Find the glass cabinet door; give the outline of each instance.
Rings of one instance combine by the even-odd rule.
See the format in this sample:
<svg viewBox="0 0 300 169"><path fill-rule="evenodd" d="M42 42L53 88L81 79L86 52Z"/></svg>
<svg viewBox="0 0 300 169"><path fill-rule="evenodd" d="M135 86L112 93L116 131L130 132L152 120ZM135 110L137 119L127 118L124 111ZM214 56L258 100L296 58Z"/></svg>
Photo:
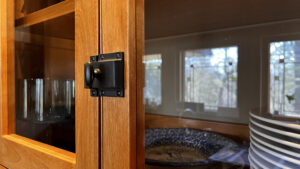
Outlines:
<svg viewBox="0 0 300 169"><path fill-rule="evenodd" d="M138 63L144 66L143 80L139 83L144 83L143 96L139 98L141 118L145 117L145 125L140 127L145 127L144 148L145 156L143 161L146 169L190 169L269 168L300 168L299 148L300 118L300 61L300 18L299 1L268 1L264 0L242 1L220 0L201 1L185 0L145 0L144 13L144 19L145 37L138 44L143 43L144 47L143 59Z"/></svg>
<svg viewBox="0 0 300 169"><path fill-rule="evenodd" d="M90 98L89 91L85 91L81 80L83 76L82 65L89 60L89 56L99 53L98 35L98 2L86 2L82 5L80 0L13 0L15 1L5 0L1 3L1 101L1 114L0 163L9 168L72 168L84 165L93 168L98 168L98 159L99 153L98 149L99 141L98 123L99 105L97 98ZM90 154L92 160L85 160L81 157L85 154ZM82 34L96 38L84 39ZM86 104L91 104L88 109L84 108ZM95 16L92 20L87 17ZM74 4L78 4L76 10ZM14 161L17 156L20 156Z"/></svg>
<svg viewBox="0 0 300 169"><path fill-rule="evenodd" d="M18 26L15 30L15 70L16 74L15 83L15 93L16 99L15 110L16 114L15 123L15 130L16 134L29 138L70 151L75 153L75 61L75 23L74 12L66 15L33 25L29 26Z"/></svg>

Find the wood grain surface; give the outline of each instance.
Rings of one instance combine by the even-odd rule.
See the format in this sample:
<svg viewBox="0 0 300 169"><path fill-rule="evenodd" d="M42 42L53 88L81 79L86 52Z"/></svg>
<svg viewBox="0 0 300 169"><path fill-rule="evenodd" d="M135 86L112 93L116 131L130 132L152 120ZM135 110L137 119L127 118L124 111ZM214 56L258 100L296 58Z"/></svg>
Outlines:
<svg viewBox="0 0 300 169"><path fill-rule="evenodd" d="M15 24L17 27L20 26L28 26L43 22L49 20L74 12L75 8L74 0L67 0L62 2L48 7L37 11L20 18L16 20Z"/></svg>
<svg viewBox="0 0 300 169"><path fill-rule="evenodd" d="M83 64L89 61L89 56L97 54L99 51L99 4L98 0L87 1L81 0L77 0L75 5L73 0L68 0L27 15L16 22L20 26L27 26L45 21L62 16L75 11L76 16L75 35L75 49L76 53L75 57L76 91L76 154L14 134L14 127L15 123L14 112L15 103L14 84L15 86L14 77L15 73L14 62L14 29L15 18L14 13L14 1L8 0L2 0L0 3L0 16L1 42L0 46L1 52L1 88L0 137L0 164L11 169L59 169L70 169L74 168L83 169L87 168L92 169L99 169L99 99L90 97L89 90L85 90L83 86ZM72 50L72 41L68 41L62 40L63 44ZM36 40L41 37L35 36ZM50 40L49 43L55 45Z"/></svg>
<svg viewBox="0 0 300 169"><path fill-rule="evenodd" d="M125 98L115 98L103 97L102 108L102 163L101 165L103 169L132 169L136 168L136 100L137 92L136 81L136 66L137 62L136 57L136 32L135 25L136 27L135 8L135 0L101 0L101 12L100 16L101 28L101 45L103 53L120 52L120 51L125 53Z"/></svg>
<svg viewBox="0 0 300 169"><path fill-rule="evenodd" d="M137 128L136 126L137 134L136 133L137 141L137 169L144 169L145 167L145 161L144 163L145 155L145 144L144 146L145 138L144 140L145 134L145 112L143 91L145 84L144 85L145 80L144 79L145 73L143 61L144 52L145 44L145 40L144 33L145 35L144 14L144 0L136 0L136 34L137 62L137 116Z"/></svg>
<svg viewBox="0 0 300 169"><path fill-rule="evenodd" d="M99 0L76 0L75 3L75 64L76 98L75 102L76 110L76 157L76 169L98 169L99 167L99 120L99 99L94 97L90 97L90 90L84 89L84 74L83 69L84 63L88 62L90 57L99 53Z"/></svg>

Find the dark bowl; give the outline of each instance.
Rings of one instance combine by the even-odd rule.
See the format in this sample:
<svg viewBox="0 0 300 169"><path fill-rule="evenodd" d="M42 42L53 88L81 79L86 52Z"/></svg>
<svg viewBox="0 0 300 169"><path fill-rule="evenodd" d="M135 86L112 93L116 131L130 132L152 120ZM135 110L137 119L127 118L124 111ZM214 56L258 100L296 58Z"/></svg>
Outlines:
<svg viewBox="0 0 300 169"><path fill-rule="evenodd" d="M209 157L215 154L220 150L224 148L234 148L238 146L234 141L217 133L199 130L183 128L156 128L154 129L146 129L145 143L146 151L146 157L145 161L147 165L163 166L180 167L202 166L206 165L210 165L215 163L215 161L209 159ZM195 154L193 158L191 154ZM201 156L201 159L198 157Z"/></svg>

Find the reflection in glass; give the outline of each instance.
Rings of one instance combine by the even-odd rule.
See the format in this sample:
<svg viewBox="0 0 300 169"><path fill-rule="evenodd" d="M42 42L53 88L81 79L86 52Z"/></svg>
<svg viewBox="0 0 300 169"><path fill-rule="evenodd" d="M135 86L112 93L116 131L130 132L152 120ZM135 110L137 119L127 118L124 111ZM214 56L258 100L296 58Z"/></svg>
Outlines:
<svg viewBox="0 0 300 169"><path fill-rule="evenodd" d="M270 43L270 112L277 115L290 116L300 116L300 82L299 84L300 72L300 41L282 41L280 42L274 42Z"/></svg>
<svg viewBox="0 0 300 169"><path fill-rule="evenodd" d="M144 90L145 102L145 155L146 169L220 169L279 168L300 168L299 157L299 140L296 136L300 128L299 122L300 112L300 12L299 7L300 1L262 0L240 1L216 0L205 1L187 0L145 0L145 77L146 85Z"/></svg>
<svg viewBox="0 0 300 169"><path fill-rule="evenodd" d="M28 95L29 88L28 85L28 80L26 79L24 79L23 90L23 99L24 97L23 102L23 118L26 119L28 118L28 107L30 103L29 104L29 99L30 99Z"/></svg>
<svg viewBox="0 0 300 169"><path fill-rule="evenodd" d="M145 71L145 94L144 92L145 104L146 104L148 109L153 109L157 108L157 106L161 105L162 102L161 97L161 69L162 61L161 54L153 54L149 55L145 55L144 57Z"/></svg>
<svg viewBox="0 0 300 169"><path fill-rule="evenodd" d="M75 152L75 49L74 34L75 26L74 13L73 13L27 27L17 27L15 30L15 72L16 82L15 86L16 94L16 98L15 111L16 109L15 133L19 135L70 151Z"/></svg>
<svg viewBox="0 0 300 169"><path fill-rule="evenodd" d="M226 48L217 48L197 50L190 50L184 52L185 65L184 98L184 102L191 102L196 103L203 104L205 111L217 111L219 107L230 108L237 108L237 66L238 54L237 47L228 47Z"/></svg>
<svg viewBox="0 0 300 169"><path fill-rule="evenodd" d="M42 79L36 79L32 82L36 82L32 85L33 87L32 94L31 98L33 98L32 102L34 107L33 113L34 115L34 120L40 121L44 121L45 117L43 116L47 116L44 112L44 80Z"/></svg>

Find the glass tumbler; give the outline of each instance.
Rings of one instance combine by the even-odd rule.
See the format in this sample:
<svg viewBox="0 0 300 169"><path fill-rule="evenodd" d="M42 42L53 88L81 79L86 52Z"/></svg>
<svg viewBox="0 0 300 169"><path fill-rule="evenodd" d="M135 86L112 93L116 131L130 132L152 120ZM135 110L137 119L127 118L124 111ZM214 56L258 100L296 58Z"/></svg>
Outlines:
<svg viewBox="0 0 300 169"><path fill-rule="evenodd" d="M32 116L34 121L37 121L41 122L45 120L46 120L46 115L44 111L44 79L39 78L37 79L30 79L29 82L31 87L30 90L30 95L31 93L30 100L30 112Z"/></svg>

